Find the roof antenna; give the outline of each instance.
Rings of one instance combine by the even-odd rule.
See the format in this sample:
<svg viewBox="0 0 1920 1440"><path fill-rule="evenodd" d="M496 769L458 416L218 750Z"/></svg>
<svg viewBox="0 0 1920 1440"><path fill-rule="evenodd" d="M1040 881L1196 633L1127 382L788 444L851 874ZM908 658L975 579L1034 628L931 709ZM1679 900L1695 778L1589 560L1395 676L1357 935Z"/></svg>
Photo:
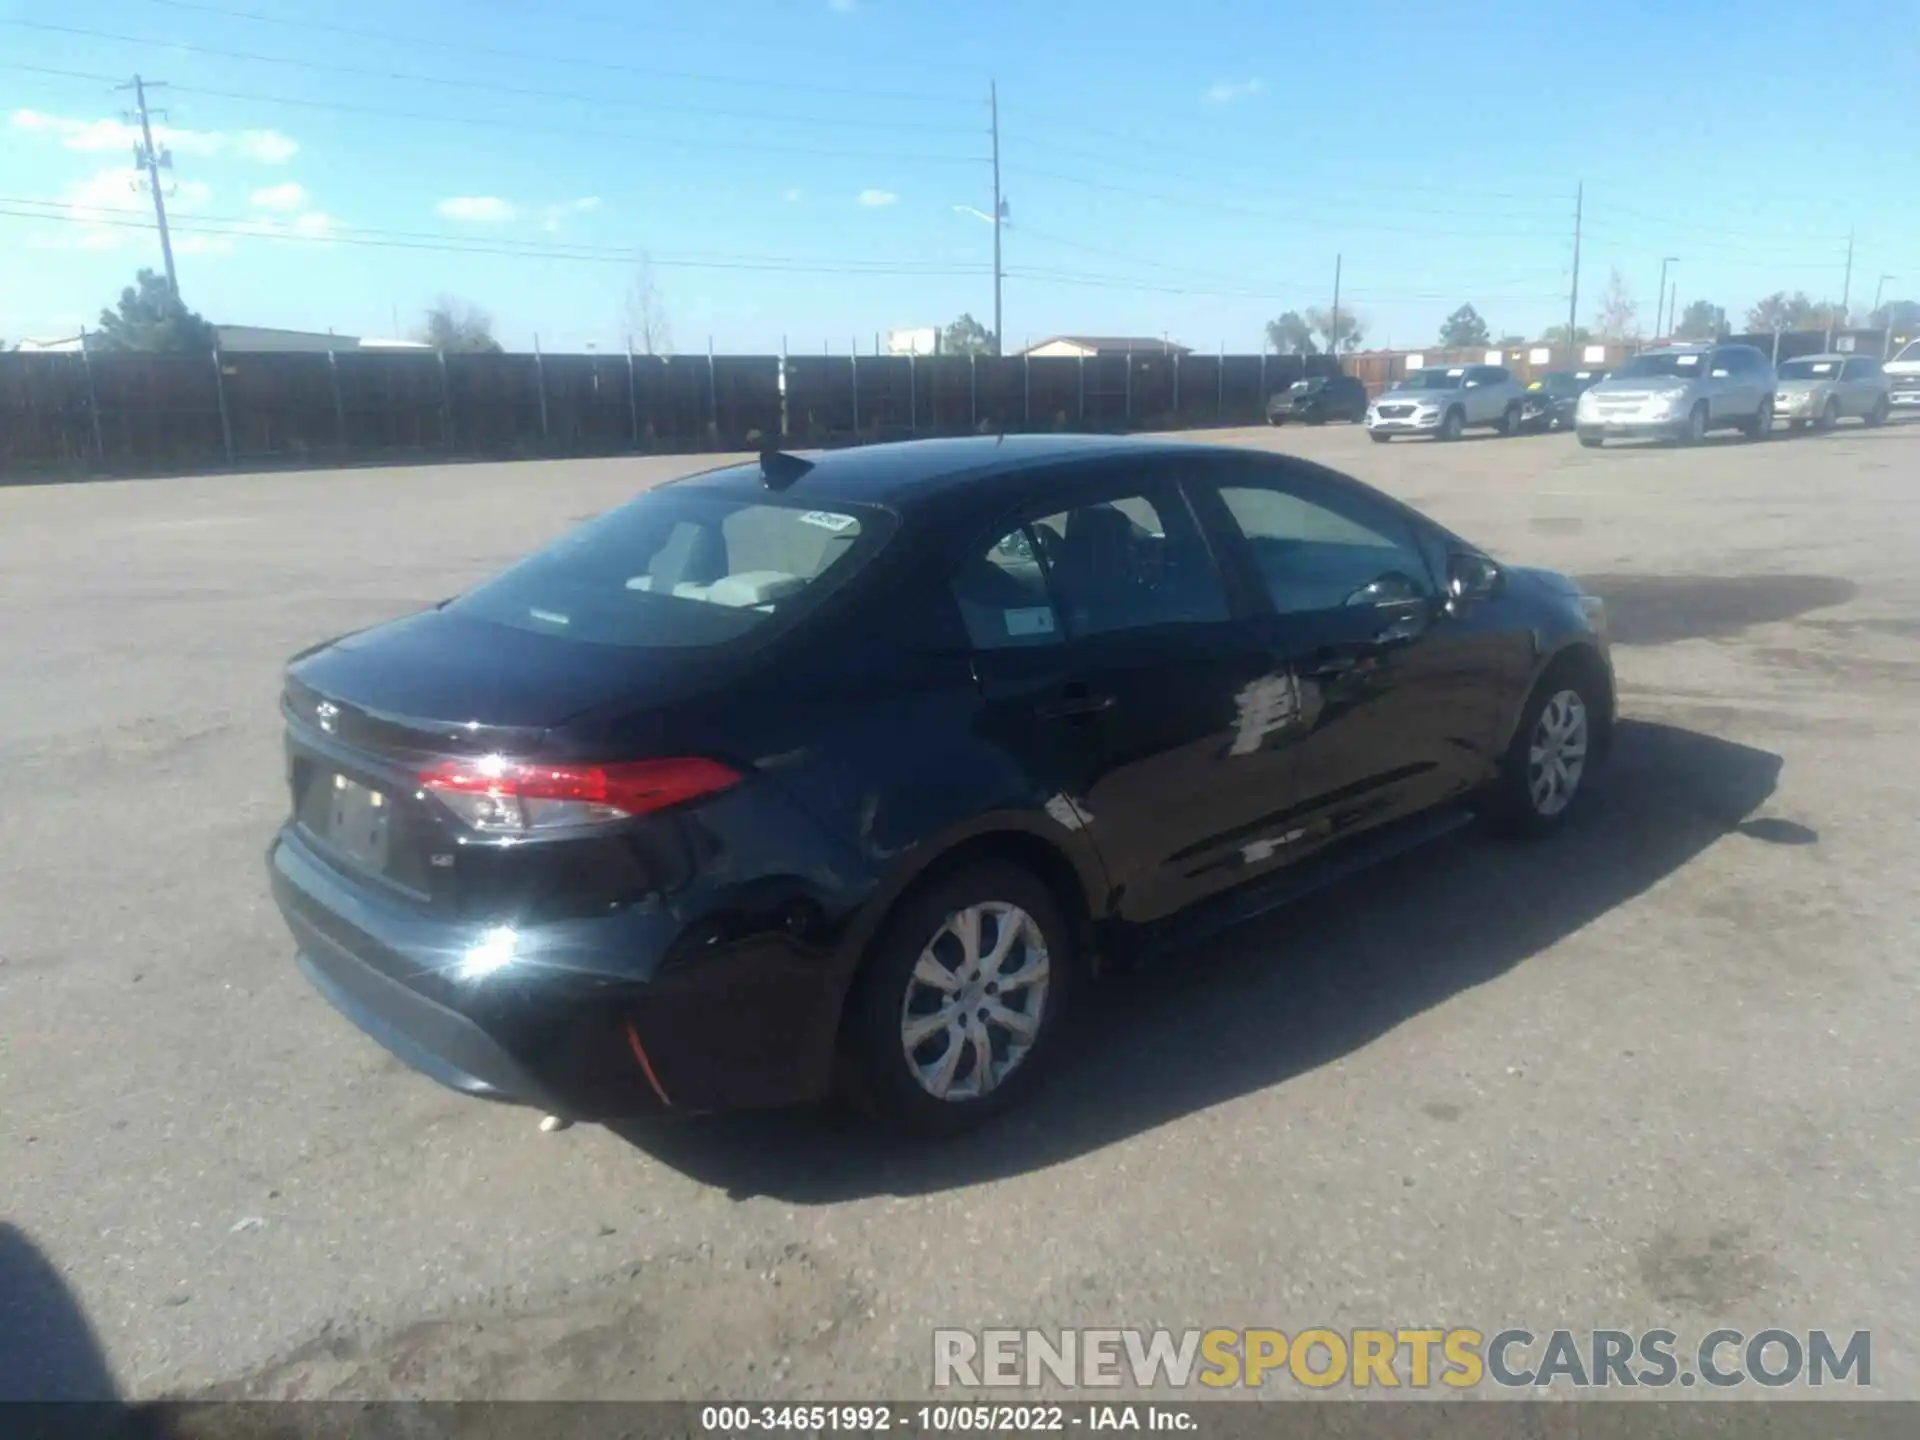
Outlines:
<svg viewBox="0 0 1920 1440"><path fill-rule="evenodd" d="M799 456L773 449L763 450L760 456L760 464L763 486L770 491L784 491L814 468L814 463Z"/></svg>

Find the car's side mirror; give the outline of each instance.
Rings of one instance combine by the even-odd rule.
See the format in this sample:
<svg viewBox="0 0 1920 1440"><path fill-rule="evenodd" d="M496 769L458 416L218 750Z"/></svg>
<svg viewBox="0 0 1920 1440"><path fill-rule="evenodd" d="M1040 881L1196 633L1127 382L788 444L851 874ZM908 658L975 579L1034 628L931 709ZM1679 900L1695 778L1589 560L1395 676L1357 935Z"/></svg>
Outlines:
<svg viewBox="0 0 1920 1440"><path fill-rule="evenodd" d="M1447 588L1449 609L1457 613L1467 605L1496 597L1503 587L1504 576L1499 566L1485 556L1467 552L1456 552L1449 557Z"/></svg>
<svg viewBox="0 0 1920 1440"><path fill-rule="evenodd" d="M1389 571L1349 593L1344 603L1349 606L1379 606L1404 604L1420 600L1423 592L1419 584L1403 572Z"/></svg>

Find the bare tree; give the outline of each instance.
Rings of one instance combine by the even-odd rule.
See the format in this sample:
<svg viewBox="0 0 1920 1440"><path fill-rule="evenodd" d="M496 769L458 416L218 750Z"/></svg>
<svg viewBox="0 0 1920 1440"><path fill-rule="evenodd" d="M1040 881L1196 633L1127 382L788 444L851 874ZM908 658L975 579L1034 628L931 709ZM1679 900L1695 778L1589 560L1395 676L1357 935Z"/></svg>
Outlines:
<svg viewBox="0 0 1920 1440"><path fill-rule="evenodd" d="M629 341L643 354L664 356L672 354L672 335L670 318L654 279L650 254L643 251L625 300L623 313Z"/></svg>
<svg viewBox="0 0 1920 1440"><path fill-rule="evenodd" d="M1594 324L1597 331L1603 339L1611 341L1624 340L1638 333L1637 306L1621 273L1615 268L1611 272Z"/></svg>

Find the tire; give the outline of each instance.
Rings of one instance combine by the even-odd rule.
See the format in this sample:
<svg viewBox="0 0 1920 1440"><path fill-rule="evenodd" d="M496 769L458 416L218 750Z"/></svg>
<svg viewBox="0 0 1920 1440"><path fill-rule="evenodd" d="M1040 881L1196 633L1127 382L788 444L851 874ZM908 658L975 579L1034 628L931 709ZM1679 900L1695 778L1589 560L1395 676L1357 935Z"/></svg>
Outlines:
<svg viewBox="0 0 1920 1440"><path fill-rule="evenodd" d="M1306 416L1306 423L1313 426L1325 425L1327 417L1323 409L1311 409Z"/></svg>
<svg viewBox="0 0 1920 1440"><path fill-rule="evenodd" d="M1504 411L1498 429L1498 434L1505 438L1511 438L1521 434L1520 408L1516 405L1511 405Z"/></svg>
<svg viewBox="0 0 1920 1440"><path fill-rule="evenodd" d="M1697 402L1690 412L1684 427L1676 436L1676 443L1685 446L1695 446L1703 441L1707 431L1708 412L1706 402Z"/></svg>
<svg viewBox="0 0 1920 1440"><path fill-rule="evenodd" d="M1805 419L1791 419L1788 423L1789 432L1798 433L1804 432L1807 429L1808 423Z"/></svg>
<svg viewBox="0 0 1920 1440"><path fill-rule="evenodd" d="M1390 432L1368 431L1369 439L1375 443L1382 444L1388 443L1394 438Z"/></svg>
<svg viewBox="0 0 1920 1440"><path fill-rule="evenodd" d="M1445 442L1457 441L1461 436L1465 427L1463 412L1457 408L1447 411L1437 436L1438 439Z"/></svg>
<svg viewBox="0 0 1920 1440"><path fill-rule="evenodd" d="M1596 434L1578 434L1578 441L1583 447L1597 449L1602 448L1605 442L1603 436Z"/></svg>
<svg viewBox="0 0 1920 1440"><path fill-rule="evenodd" d="M1017 1103L1037 1083L1054 1053L1078 975L1071 930L1051 890L1030 871L1003 861L964 867L904 902L871 943L851 998L846 1027L854 1099L886 1128L921 1139L956 1135L986 1122ZM998 990L984 967L970 971L962 916L978 915L973 965L978 967L1003 922L1017 923L1023 932L1014 945L1024 950L1013 973L1028 975L1028 984ZM989 1011L1036 1018L1030 1039L1021 1040L1015 1027L988 1019ZM910 1048L906 1027L911 1020L934 1022L944 1015L954 1016L948 1025L930 1029ZM947 972L947 980L929 984L922 964L929 961ZM978 1045L983 1034L993 1062L983 1070ZM969 1001L955 1005L949 980ZM942 1077L951 1088L944 1097L938 1092ZM982 1075L993 1077L984 1089L978 1086Z"/></svg>
<svg viewBox="0 0 1920 1440"><path fill-rule="evenodd" d="M1878 427L1886 424L1890 416L1890 402L1886 395L1878 397L1873 408L1865 418L1864 423L1869 427Z"/></svg>
<svg viewBox="0 0 1920 1440"><path fill-rule="evenodd" d="M1751 440L1759 441L1770 438L1774 417L1772 401L1764 401L1752 420L1742 423L1741 430Z"/></svg>
<svg viewBox="0 0 1920 1440"><path fill-rule="evenodd" d="M1572 665L1558 662L1543 675L1529 697L1484 807L1484 816L1495 832L1522 838L1542 836L1558 829L1578 810L1593 787L1602 739L1599 730L1605 700L1594 681ZM1559 770L1544 768L1535 755L1536 745L1553 757L1547 731L1560 733ZM1566 750L1576 731L1579 750L1577 761Z"/></svg>
<svg viewBox="0 0 1920 1440"><path fill-rule="evenodd" d="M1269 415L1269 422L1270 426L1277 428L1284 425L1284 419L1277 415Z"/></svg>
<svg viewBox="0 0 1920 1440"><path fill-rule="evenodd" d="M1830 398L1826 403L1821 415L1816 423L1816 428L1823 432L1831 431L1836 428L1839 418L1839 406L1837 400Z"/></svg>

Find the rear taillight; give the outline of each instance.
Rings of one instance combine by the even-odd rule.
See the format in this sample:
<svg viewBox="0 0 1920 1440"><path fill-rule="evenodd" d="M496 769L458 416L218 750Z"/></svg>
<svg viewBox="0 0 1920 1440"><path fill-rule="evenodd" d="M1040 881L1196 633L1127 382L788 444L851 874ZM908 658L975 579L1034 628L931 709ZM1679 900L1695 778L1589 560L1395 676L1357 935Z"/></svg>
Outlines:
<svg viewBox="0 0 1920 1440"><path fill-rule="evenodd" d="M467 824L488 833L536 833L618 822L722 791L739 782L740 773L716 761L698 758L655 759L604 765L553 765L490 757L443 760L420 774L419 785Z"/></svg>

